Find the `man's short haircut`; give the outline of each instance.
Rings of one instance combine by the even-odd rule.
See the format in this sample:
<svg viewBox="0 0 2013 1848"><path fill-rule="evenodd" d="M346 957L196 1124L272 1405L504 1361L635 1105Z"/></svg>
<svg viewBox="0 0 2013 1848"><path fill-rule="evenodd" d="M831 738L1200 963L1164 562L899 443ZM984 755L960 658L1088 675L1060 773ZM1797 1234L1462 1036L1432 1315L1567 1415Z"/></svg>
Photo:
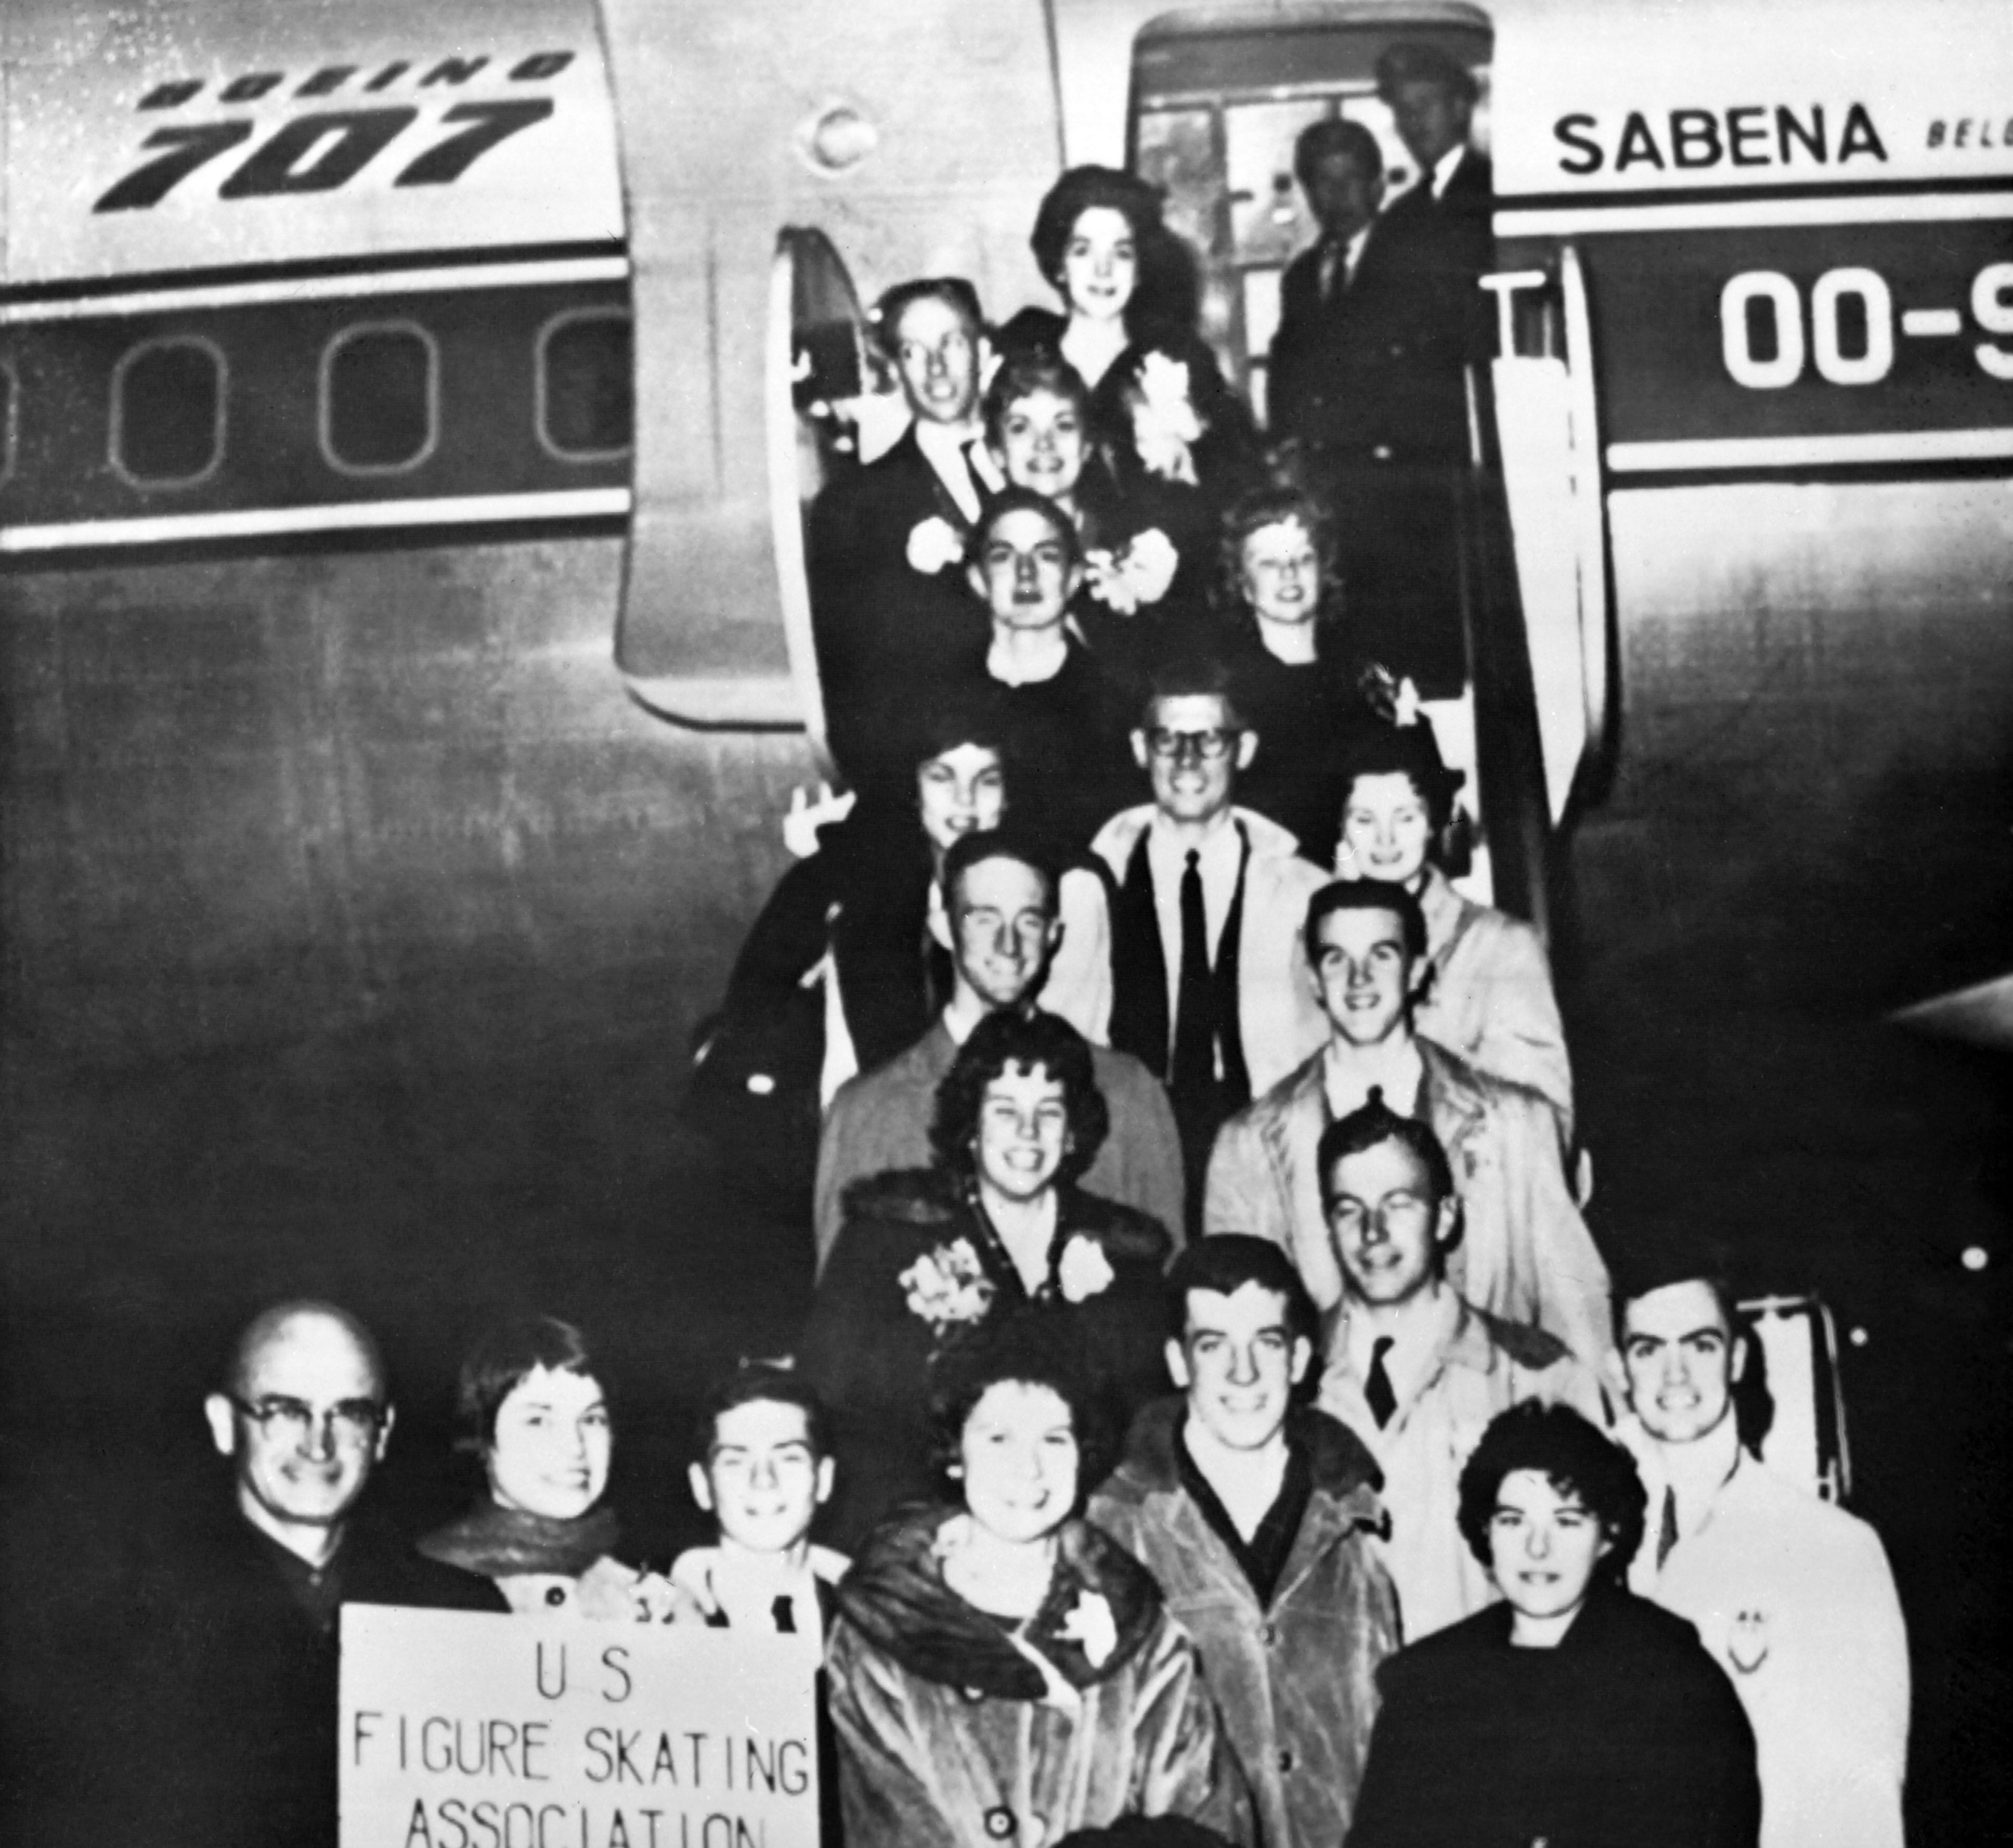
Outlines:
<svg viewBox="0 0 2013 1848"><path fill-rule="evenodd" d="M1365 726L1350 741L1343 754L1340 766L1345 812L1359 776L1402 774L1409 779L1427 811L1429 824L1436 831L1446 828L1451 818L1454 797L1465 779L1464 772L1450 769L1442 757L1432 726L1423 719L1408 725L1382 723Z"/></svg>
<svg viewBox="0 0 2013 1848"><path fill-rule="evenodd" d="M1206 1291L1228 1296L1252 1284L1282 1298L1285 1323L1290 1337L1319 1345L1319 1313L1295 1266L1280 1246L1248 1234L1216 1234L1200 1239L1185 1247L1167 1273L1164 1288L1171 1334L1177 1340L1185 1340L1188 1325L1187 1297L1191 1291Z"/></svg>
<svg viewBox="0 0 2013 1848"><path fill-rule="evenodd" d="M1611 1549L1596 1566L1595 1576L1620 1587L1643 1536L1647 1495L1630 1455L1569 1406L1525 1401L1500 1414L1492 1421L1460 1474L1457 1524L1472 1553L1485 1567L1493 1565L1489 1526L1503 1481L1511 1474L1529 1470L1543 1474L1558 1494L1572 1494L1599 1522Z"/></svg>
<svg viewBox="0 0 2013 1848"><path fill-rule="evenodd" d="M962 1432L973 1411L992 1386L1007 1382L1048 1388L1068 1407L1079 1454L1077 1511L1117 1460L1121 1416L1110 1386L1087 1348L1077 1317L1049 1305L999 1309L950 1340L930 1364L928 1401L933 1463L955 1499L961 1499L960 1485L946 1477L949 1466L959 1461Z"/></svg>
<svg viewBox="0 0 2013 1848"><path fill-rule="evenodd" d="M1768 1380L1766 1350L1754 1317L1743 1313L1730 1273L1729 1255L1716 1244L1682 1240L1668 1245L1653 1237L1621 1246L1614 1266L1611 1311L1616 1350L1623 1348L1629 1306L1654 1291L1686 1283L1697 1283L1709 1291L1732 1346L1744 1345L1746 1359L1739 1376L1729 1386L1738 1439L1757 1459L1775 1420L1775 1402Z"/></svg>
<svg viewBox="0 0 2013 1848"><path fill-rule="evenodd" d="M1042 275L1053 286L1061 288L1064 256L1079 217L1087 210L1103 206L1119 212L1126 218L1137 245L1143 245L1161 224L1160 195L1145 181L1128 173L1097 165L1083 165L1066 170L1042 200L1028 242Z"/></svg>
<svg viewBox="0 0 2013 1848"><path fill-rule="evenodd" d="M965 319L974 338L983 332L985 324L978 295L971 283L962 277L949 276L911 279L892 286L881 295L868 317L876 342L890 360L898 358L900 323L908 308L920 300L935 299L950 306Z"/></svg>
<svg viewBox="0 0 2013 1848"><path fill-rule="evenodd" d="M1361 123L1337 116L1320 118L1303 129L1295 141L1293 168L1297 180L1304 189L1319 162L1338 154L1350 159L1367 178L1381 177L1384 165L1382 152L1373 133Z"/></svg>
<svg viewBox="0 0 2013 1848"><path fill-rule="evenodd" d="M756 1402L773 1402L796 1406L803 1413L807 1442L815 1457L822 1459L831 1454L828 1415L821 1397L809 1381L791 1367L768 1361L745 1361L714 1384L704 1401L694 1428L693 1448L701 1465L709 1465L717 1441L719 1420L739 1406Z"/></svg>
<svg viewBox="0 0 2013 1848"><path fill-rule="evenodd" d="M1042 881L1048 915L1053 919L1058 915L1060 868L1042 836L1008 819L996 829L962 834L946 852L941 875L946 908L954 916L964 876L971 868L993 859L1011 859L1032 869Z"/></svg>
<svg viewBox="0 0 2013 1848"><path fill-rule="evenodd" d="M1425 1169L1436 1203L1456 1197L1450 1163L1436 1134L1427 1122L1393 1112L1384 1101L1382 1087L1372 1085L1366 1103L1325 1128L1317 1146L1318 1180L1324 1211L1331 1207L1335 1196L1331 1173L1337 1162L1392 1141L1407 1148ZM1458 1238L1448 1241L1443 1249L1450 1249Z"/></svg>
<svg viewBox="0 0 2013 1848"><path fill-rule="evenodd" d="M1182 652L1161 661L1151 672L1139 711L1139 728L1143 731L1153 729L1158 706L1164 701L1186 697L1214 697L1222 700L1228 722L1239 732L1248 729L1237 703L1230 668L1217 657L1200 652Z"/></svg>
<svg viewBox="0 0 2013 1848"><path fill-rule="evenodd" d="M1093 1058L1088 1041L1063 1017L1035 1008L1024 1013L1007 1008L991 1012L973 1030L936 1091L929 1141L939 1163L962 1180L975 1173L974 1144L987 1087L1014 1065L1026 1070L1039 1066L1062 1086L1068 1139L1054 1184L1067 1187L1089 1167L1110 1133L1107 1103L1096 1083Z"/></svg>
<svg viewBox="0 0 2013 1848"><path fill-rule="evenodd" d="M380 1402L388 1398L388 1381L381 1350L371 1333L356 1316L340 1306L319 1298L294 1298L276 1303L259 1312L243 1330L232 1350L226 1375L227 1395L239 1399L247 1397L252 1360L288 1325L299 1320L324 1320L339 1327L355 1345L366 1363Z"/></svg>
<svg viewBox="0 0 2013 1848"><path fill-rule="evenodd" d="M1086 448L1092 441L1089 388L1075 367L1054 350L1036 346L1003 360L986 391L981 410L986 439L996 450L1003 448L1003 432L1005 417L1015 403L1041 393L1053 396L1073 404L1083 421Z"/></svg>
<svg viewBox="0 0 2013 1848"><path fill-rule="evenodd" d="M1478 98L1479 87L1472 71L1439 45L1423 41L1399 41L1387 47L1376 61L1377 95L1388 103L1403 84L1416 82L1432 82L1471 106Z"/></svg>
<svg viewBox="0 0 2013 1848"><path fill-rule="evenodd" d="M1068 564L1073 567L1082 564L1082 542L1067 511L1047 496L1032 489L1010 484L986 498L974 524L967 545L967 561L978 564L999 521L1011 513L1023 510L1038 513L1048 522L1063 542Z"/></svg>
<svg viewBox="0 0 2013 1848"><path fill-rule="evenodd" d="M612 1384L603 1364L592 1352L582 1332L573 1324L549 1315L519 1316L490 1328L477 1340L463 1363L459 1381L456 1411L461 1429L456 1448L485 1456L494 1445L497 1414L506 1399L534 1370L567 1371L592 1378L612 1400Z"/></svg>
<svg viewBox="0 0 2013 1848"><path fill-rule="evenodd" d="M1426 956L1428 946L1425 920L1418 898L1407 888L1393 882L1365 879L1333 880L1315 893L1310 901L1303 933L1303 944L1310 966L1318 969L1321 947L1318 928L1325 917L1348 910L1383 911L1396 915L1400 920L1406 951L1414 963Z"/></svg>

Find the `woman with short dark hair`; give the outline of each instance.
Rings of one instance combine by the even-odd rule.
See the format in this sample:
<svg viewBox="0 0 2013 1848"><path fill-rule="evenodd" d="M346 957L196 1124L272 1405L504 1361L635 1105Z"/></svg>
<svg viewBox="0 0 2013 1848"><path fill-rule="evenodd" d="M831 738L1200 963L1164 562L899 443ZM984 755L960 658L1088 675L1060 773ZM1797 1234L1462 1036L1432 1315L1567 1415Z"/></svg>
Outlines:
<svg viewBox="0 0 2013 1848"><path fill-rule="evenodd" d="M1382 1703L1349 1845L1353 1848L1519 1848L1540 1839L1561 1848L1754 1848L1761 1820L1753 1735L1738 1698L1690 1624L1624 1589L1626 1565L1643 1538L1645 1495L1629 1456L1570 1408L1527 1401L1493 1420L1462 1472L1459 1494L1460 1529L1505 1599L1427 1638L1387 1660L1377 1672Z"/></svg>
<svg viewBox="0 0 2013 1848"><path fill-rule="evenodd" d="M1034 348L1060 354L1091 388L1093 417L1126 489L1139 475L1199 487L1214 513L1254 475L1259 448L1249 412L1226 382L1213 350L1196 334L1199 302L1194 254L1163 221L1160 192L1133 175L1096 165L1068 169L1042 201L1029 244L1039 268L1066 303L1065 313L1025 307L998 330L996 344L1007 356Z"/></svg>
<svg viewBox="0 0 2013 1848"><path fill-rule="evenodd" d="M1078 1326L1124 1415L1164 1387L1160 1281L1171 1241L1158 1221L1075 1185L1103 1142L1109 1122L1086 1043L1064 1020L1039 1010L992 1013L974 1030L937 1092L931 1169L883 1173L848 1189L843 1225L823 1270L798 1358L832 1413L838 1480L832 1515L832 1543L847 1551L896 1502L928 1488L924 1400L931 1361L960 1332L1027 1305Z"/></svg>
<svg viewBox="0 0 2013 1848"><path fill-rule="evenodd" d="M943 1844L1049 1841L1128 1817L1185 1817L1248 1841L1250 1808L1187 1635L1169 1616L1147 1570L1079 1515L1089 1484L1110 1460L1117 1441L1084 1352L1087 1330L1067 1317L1025 1308L992 1316L949 1344L931 1372L929 1424L948 1499L903 1511L876 1532L835 1593L839 1613L828 1659L848 1839L884 1848L942 1848Z"/></svg>
<svg viewBox="0 0 2013 1848"><path fill-rule="evenodd" d="M489 1329L475 1344L462 1366L457 1400L460 1450L481 1457L488 1492L469 1513L422 1538L417 1549L427 1556L492 1579L514 1612L657 1621L669 1616L673 1596L666 1581L621 1563L614 1555L620 1531L614 1511L604 1504L613 1438L603 1367L577 1327L551 1316L520 1316Z"/></svg>

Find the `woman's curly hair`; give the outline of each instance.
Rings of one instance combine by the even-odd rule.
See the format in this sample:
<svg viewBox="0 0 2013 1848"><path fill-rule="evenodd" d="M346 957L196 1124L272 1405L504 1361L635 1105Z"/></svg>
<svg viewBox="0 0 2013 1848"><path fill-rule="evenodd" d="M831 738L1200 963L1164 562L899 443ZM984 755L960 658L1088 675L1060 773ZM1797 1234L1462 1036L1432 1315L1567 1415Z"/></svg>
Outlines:
<svg viewBox="0 0 2013 1848"><path fill-rule="evenodd" d="M1492 1420L1464 1467L1459 1480L1457 1524L1472 1553L1485 1567L1493 1566L1490 1524L1503 1480L1516 1471L1531 1470L1543 1475L1558 1493L1574 1495L1599 1523L1611 1549L1596 1566L1595 1576L1621 1586L1644 1534L1647 1495L1632 1457L1571 1407L1529 1401L1511 1408Z"/></svg>
<svg viewBox="0 0 2013 1848"><path fill-rule="evenodd" d="M1118 1408L1111 1387L1085 1345L1078 1319L1066 1309L1045 1303L997 1311L953 1339L931 1363L928 1400L932 1460L947 1489L956 1490L949 1468L960 1461L962 1434L972 1413L990 1388L1003 1382L1047 1388L1069 1408L1079 1457L1076 1512L1119 1459L1121 1433Z"/></svg>
<svg viewBox="0 0 2013 1848"><path fill-rule="evenodd" d="M1090 1047L1077 1030L1061 1017L1036 1009L1024 1015L1007 1009L989 1015L975 1028L938 1088L929 1140L939 1164L963 1180L975 1173L974 1144L986 1088L1011 1065L1030 1071L1039 1066L1063 1086L1068 1135L1056 1184L1064 1187L1077 1180L1095 1158L1109 1133L1109 1111L1096 1083Z"/></svg>

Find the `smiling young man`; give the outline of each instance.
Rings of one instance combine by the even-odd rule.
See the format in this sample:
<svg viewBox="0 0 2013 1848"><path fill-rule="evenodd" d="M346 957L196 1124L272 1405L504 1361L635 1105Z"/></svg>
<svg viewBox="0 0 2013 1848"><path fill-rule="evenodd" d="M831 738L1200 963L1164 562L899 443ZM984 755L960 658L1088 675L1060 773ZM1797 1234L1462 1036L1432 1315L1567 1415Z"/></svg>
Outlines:
<svg viewBox="0 0 2013 1848"><path fill-rule="evenodd" d="M986 344L980 304L971 283L959 277L914 279L889 289L874 307L872 325L910 414L907 428L884 454L828 485L813 505L808 537L809 568L819 662L835 753L853 775L878 762L877 736L882 713L899 707L899 689L914 686L969 634L958 598L931 594L939 588L907 568L907 544L917 524L935 517L962 534L978 517L985 482L977 413Z"/></svg>
<svg viewBox="0 0 2013 1848"><path fill-rule="evenodd" d="M1331 1244L1317 1152L1325 1128L1360 1108L1375 1091L1391 1109L1428 1126L1443 1150L1464 1230L1452 1279L1469 1302L1509 1323L1542 1326L1594 1366L1610 1346L1607 1272L1566 1182L1557 1117L1539 1094L1486 1075L1412 1030L1415 980L1427 969L1425 924L1418 898L1403 887L1368 879L1326 884L1308 904L1304 928L1307 980L1327 1028L1326 1045L1225 1125L1210 1163L1202 1217L1205 1231L1253 1231L1289 1251L1318 1305L1331 1309L1343 1296L1343 1273Z"/></svg>
<svg viewBox="0 0 2013 1848"><path fill-rule="evenodd" d="M1067 624L1069 603L1084 580L1085 562L1077 528L1064 509L1032 489L1009 485L987 500L971 534L965 579L990 620L987 636L959 663L949 685L967 697L989 690L999 714L1014 773L1017 816L1046 831L1065 858L1080 853L1129 783L1117 686L1096 656L1074 638Z"/></svg>
<svg viewBox="0 0 2013 1848"><path fill-rule="evenodd" d="M1265 1843L1289 1848L1333 1844L1346 1833L1369 1740L1376 1666L1398 1645L1397 1602L1369 1538L1383 1524L1374 1466L1360 1442L1332 1419L1294 1402L1313 1361L1315 1309L1285 1254L1262 1240L1225 1235L1192 1245L1174 1265L1165 1286L1175 1335L1167 1342L1167 1366L1183 1396L1149 1406L1135 1422L1123 1463L1090 1505L1090 1519L1148 1566L1196 1645L1238 1758L1257 1800Z"/></svg>
<svg viewBox="0 0 2013 1848"><path fill-rule="evenodd" d="M1618 1348L1632 1415L1621 1434L1639 1458L1650 1495L1648 1535L1630 1571L1632 1588L1690 1621L1739 1694L1756 1736L1761 1787L1763 1848L1820 1842L1843 1848L1900 1848L1910 1699L1907 1632L1885 1553L1872 1527L1772 1472L1743 1445L1734 1399L1757 1338L1736 1318L1730 1292L1704 1262L1679 1254L1630 1279L1617 1312Z"/></svg>
<svg viewBox="0 0 2013 1848"><path fill-rule="evenodd" d="M1377 1098L1322 1132L1316 1155L1330 1250L1343 1281L1343 1295L1330 1320L1319 1403L1362 1441L1381 1469L1390 1524L1378 1550L1397 1588L1406 1635L1413 1640L1481 1608L1493 1596L1486 1574L1462 1542L1455 1519L1461 1472L1483 1426L1511 1405L1532 1399L1568 1402L1596 1420L1606 1417L1596 1381L1545 1330L1505 1321L1476 1306L1447 1280L1448 1257L1461 1238L1461 1216L1443 1147L1425 1123L1393 1113Z"/></svg>
<svg viewBox="0 0 2013 1848"><path fill-rule="evenodd" d="M1275 822L1234 802L1238 772L1250 764L1260 740L1242 722L1221 666L1197 661L1171 663L1157 675L1130 740L1135 763L1148 776L1153 800L1114 815L1092 843L1119 887L1112 915L1114 994L1110 1038L1167 1083L1179 1126L1192 1207L1219 1126L1321 1044L1324 1022L1308 991L1297 922L1325 876L1299 855L1295 836Z"/></svg>
<svg viewBox="0 0 2013 1848"><path fill-rule="evenodd" d="M122 1747L125 1767L144 1788L148 1838L174 1848L266 1848L272 1843L334 1845L337 1834L335 1769L338 1613L343 1603L381 1603L501 1611L507 1607L489 1581L419 1557L408 1542L359 1506L389 1442L395 1418L377 1345L359 1321L331 1304L292 1300L268 1308L243 1330L224 1377L202 1406L213 1446L232 1466L229 1492L186 1528L161 1535L133 1622L141 1642L134 1679L145 1721Z"/></svg>
<svg viewBox="0 0 2013 1848"><path fill-rule="evenodd" d="M1057 911L1058 872L1045 846L1011 822L998 829L967 834L953 844L944 858L945 910L931 924L953 961L953 995L935 1024L904 1052L841 1087L827 1112L819 1147L813 1216L817 1261L821 1268L841 1230L844 1192L854 1180L884 1171L924 1166L930 1158L929 1128L936 1091L976 1025L994 1011L1033 1012L1061 940ZM1110 1131L1083 1178L1086 1189L1134 1207L1160 1221L1178 1243L1182 1235L1184 1203L1178 1136L1164 1091L1135 1058L1095 1044L1090 1048L1093 1069L1110 1119Z"/></svg>

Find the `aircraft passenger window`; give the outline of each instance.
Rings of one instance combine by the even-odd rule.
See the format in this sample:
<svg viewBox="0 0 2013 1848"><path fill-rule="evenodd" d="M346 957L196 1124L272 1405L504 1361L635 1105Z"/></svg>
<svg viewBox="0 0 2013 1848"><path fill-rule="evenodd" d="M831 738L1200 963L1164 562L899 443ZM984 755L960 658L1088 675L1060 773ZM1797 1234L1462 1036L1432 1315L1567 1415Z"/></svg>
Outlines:
<svg viewBox="0 0 2013 1848"><path fill-rule="evenodd" d="M633 443L632 331L631 316L624 310L585 310L557 316L542 331L538 344L537 412L540 441L560 460L582 461L610 459L628 453Z"/></svg>
<svg viewBox="0 0 2013 1848"><path fill-rule="evenodd" d="M208 341L191 337L176 337L144 342L123 356L113 374L110 456L114 468L134 485L151 488L190 485L207 476L220 462L223 448L226 365L223 353Z"/></svg>
<svg viewBox="0 0 2013 1848"><path fill-rule="evenodd" d="M1317 235L1293 172L1293 147L1300 131L1319 117L1339 115L1361 122L1377 138L1385 157L1387 202L1417 177L1386 108L1375 95L1376 60L1397 39L1435 42L1475 72L1484 86L1471 132L1478 145L1487 147L1487 69L1493 35L1486 13L1462 4L1421 5L1413 18L1399 9L1379 7L1375 17L1309 19L1304 9L1276 23L1225 23L1221 13L1164 15L1141 31L1134 48L1131 145L1133 169L1167 192L1166 220L1192 245L1200 261L1203 333L1221 352L1262 420L1265 415L1266 360L1278 321L1280 278L1286 265Z"/></svg>
<svg viewBox="0 0 2013 1848"><path fill-rule="evenodd" d="M400 322L349 328L331 341L324 354L320 396L322 443L326 459L338 470L349 474L392 474L415 468L429 456L438 438L438 358L432 337L413 324Z"/></svg>

